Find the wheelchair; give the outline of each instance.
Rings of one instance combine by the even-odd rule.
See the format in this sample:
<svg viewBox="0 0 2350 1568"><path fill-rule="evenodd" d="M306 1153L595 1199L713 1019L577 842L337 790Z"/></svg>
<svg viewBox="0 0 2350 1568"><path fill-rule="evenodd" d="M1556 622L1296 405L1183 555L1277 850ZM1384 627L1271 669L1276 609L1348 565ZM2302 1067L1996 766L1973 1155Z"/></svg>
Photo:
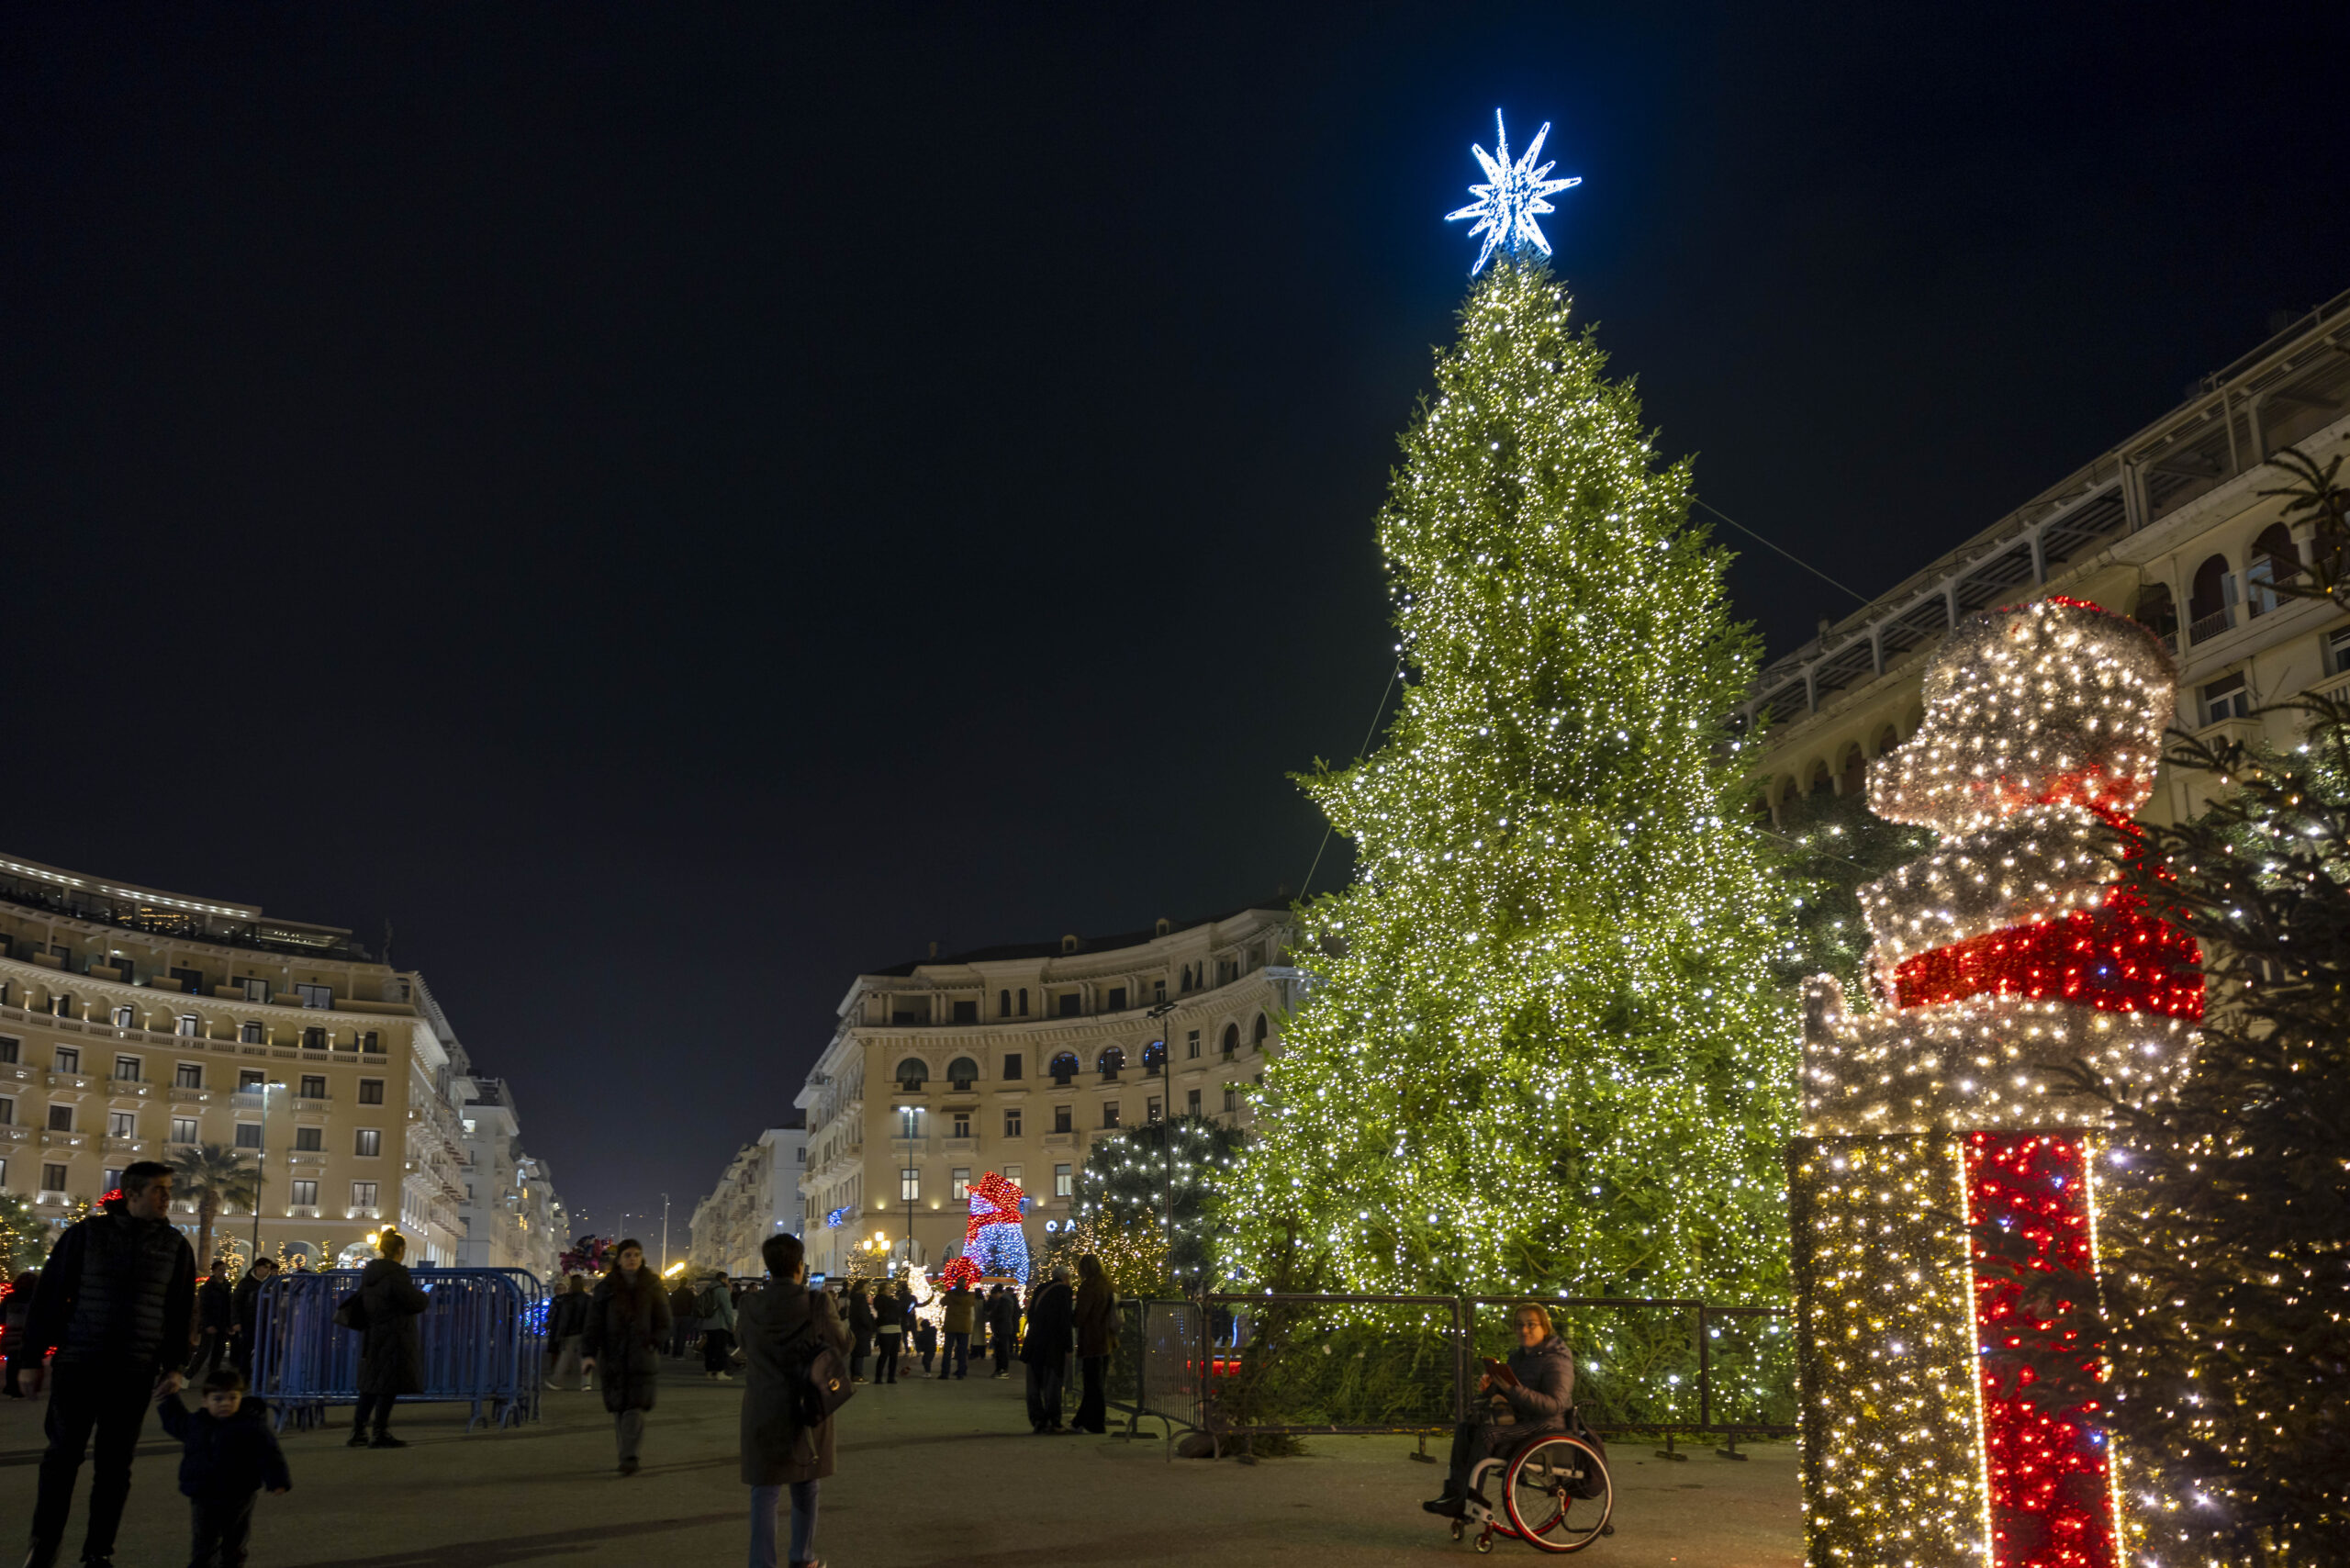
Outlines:
<svg viewBox="0 0 2350 1568"><path fill-rule="evenodd" d="M1562 1554L1579 1551L1604 1536L1612 1535L1612 1486L1603 1455L1592 1445L1568 1432L1544 1432L1507 1456L1483 1459L1472 1472L1462 1518L1451 1520L1450 1537L1458 1542L1472 1526L1478 1529L1473 1545L1480 1553L1490 1553L1495 1535L1523 1540L1541 1551ZM1499 1479L1499 1506L1486 1500L1485 1483Z"/></svg>

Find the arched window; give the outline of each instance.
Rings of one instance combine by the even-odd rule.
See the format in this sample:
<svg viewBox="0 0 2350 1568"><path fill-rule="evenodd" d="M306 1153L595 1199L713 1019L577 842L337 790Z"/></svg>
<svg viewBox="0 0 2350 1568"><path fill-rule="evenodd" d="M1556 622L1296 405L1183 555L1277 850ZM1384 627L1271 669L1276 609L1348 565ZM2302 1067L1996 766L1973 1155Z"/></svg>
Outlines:
<svg viewBox="0 0 2350 1568"><path fill-rule="evenodd" d="M1057 1084L1067 1086L1080 1071L1080 1065L1077 1057L1071 1052L1064 1051L1054 1056L1047 1070Z"/></svg>
<svg viewBox="0 0 2350 1568"><path fill-rule="evenodd" d="M175 1036L191 1038L198 1035L200 1019L197 1014L178 1014L175 1025Z"/></svg>
<svg viewBox="0 0 2350 1568"><path fill-rule="evenodd" d="M2277 609L2283 599L2268 585L2290 581L2299 574L2301 564L2300 552L2284 522L2270 523L2255 540L2246 576L2248 580L2247 607L2254 616Z"/></svg>
<svg viewBox="0 0 2350 1568"><path fill-rule="evenodd" d="M1222 1037L1222 1054L1227 1058L1236 1056L1239 1046L1240 1038L1238 1027L1236 1024L1225 1025Z"/></svg>
<svg viewBox="0 0 2350 1568"><path fill-rule="evenodd" d="M1865 779L1865 760L1861 747L1856 743L1848 748L1845 754L1838 786L1839 792L1847 795L1856 795L1862 792Z"/></svg>
<svg viewBox="0 0 2350 1568"><path fill-rule="evenodd" d="M1269 1018L1261 1013L1257 1016L1253 1028L1253 1045L1261 1051L1268 1039L1270 1031Z"/></svg>
<svg viewBox="0 0 2350 1568"><path fill-rule="evenodd" d="M1012 1014L1012 994L1009 989L1000 991L999 1017L1010 1017Z"/></svg>
<svg viewBox="0 0 2350 1568"><path fill-rule="evenodd" d="M2224 555L2212 554L2200 565L2194 575L2189 599L2189 640L2199 642L2233 627L2235 623L2234 607L2237 600L2237 584Z"/></svg>
<svg viewBox="0 0 2350 1568"><path fill-rule="evenodd" d="M1029 994L1026 988L1020 988L1017 993L1017 1013L1019 1016L1027 1016L1029 1010Z"/></svg>
<svg viewBox="0 0 2350 1568"><path fill-rule="evenodd" d="M1829 765L1825 759L1819 759L1814 763L1807 792L1816 794L1830 791L1833 787L1832 778Z"/></svg>
<svg viewBox="0 0 2350 1568"><path fill-rule="evenodd" d="M260 1021L247 1020L240 1025L240 1039L241 1043L259 1044L266 1042L264 1026Z"/></svg>
<svg viewBox="0 0 2350 1568"><path fill-rule="evenodd" d="M118 1028L129 1028L135 1026L134 1008L127 1005L120 1005L112 1010L114 1025Z"/></svg>
<svg viewBox="0 0 2350 1568"><path fill-rule="evenodd" d="M1879 734L1875 745L1875 755L1881 757L1897 749L1900 743L1898 733L1893 725L1887 723Z"/></svg>
<svg viewBox="0 0 2350 1568"><path fill-rule="evenodd" d="M1145 1046L1142 1054L1142 1063L1147 1073L1155 1076L1163 1071L1166 1057L1165 1041L1154 1040Z"/></svg>
<svg viewBox="0 0 2350 1568"><path fill-rule="evenodd" d="M901 1088L909 1091L919 1091L923 1087L927 1077L926 1064L919 1058L908 1058L898 1063L895 1075Z"/></svg>
<svg viewBox="0 0 2350 1568"><path fill-rule="evenodd" d="M2147 584L2140 590L2132 614L2133 619L2161 638L2175 644L2177 623L2177 605L2167 583Z"/></svg>
<svg viewBox="0 0 2350 1568"><path fill-rule="evenodd" d="M953 1088L958 1092L971 1089L979 1074L977 1062L968 1057L958 1057L950 1063L947 1070L947 1077Z"/></svg>
<svg viewBox="0 0 2350 1568"><path fill-rule="evenodd" d="M1113 1045L1105 1048L1097 1058L1097 1066L1102 1077L1106 1081L1117 1079L1125 1063L1125 1057L1122 1047Z"/></svg>

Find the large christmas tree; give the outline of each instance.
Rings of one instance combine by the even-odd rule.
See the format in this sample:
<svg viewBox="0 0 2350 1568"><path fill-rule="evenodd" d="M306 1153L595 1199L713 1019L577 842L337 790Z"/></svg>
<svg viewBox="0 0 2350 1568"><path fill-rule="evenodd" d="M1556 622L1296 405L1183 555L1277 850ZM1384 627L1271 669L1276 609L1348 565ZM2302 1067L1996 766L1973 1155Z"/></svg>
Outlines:
<svg viewBox="0 0 2350 1568"><path fill-rule="evenodd" d="M1307 789L1358 851L1355 885L1305 910L1300 960L1316 979L1266 1076L1256 1142L1237 1175L1233 1271L1247 1285L1753 1300L1777 1297L1786 1273L1783 1151L1791 1132L1796 1031L1789 994L1774 980L1786 894L1752 828L1747 755L1725 723L1748 686L1755 644L1727 614L1723 554L1687 519L1688 466L1659 463L1630 385L1604 378L1604 360L1545 264L1505 258L1472 287L1454 347L1438 356L1436 396L1417 409L1380 522L1408 686L1381 750L1359 766L1310 777Z"/></svg>

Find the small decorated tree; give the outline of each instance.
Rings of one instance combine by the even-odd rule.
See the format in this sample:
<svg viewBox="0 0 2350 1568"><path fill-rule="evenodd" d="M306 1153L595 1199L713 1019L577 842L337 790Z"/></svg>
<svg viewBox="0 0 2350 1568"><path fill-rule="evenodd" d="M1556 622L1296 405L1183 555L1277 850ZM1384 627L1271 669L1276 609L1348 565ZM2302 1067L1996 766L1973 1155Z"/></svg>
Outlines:
<svg viewBox="0 0 2350 1568"><path fill-rule="evenodd" d="M1244 1138L1237 1128L1200 1116L1147 1122L1093 1144L1074 1184L1074 1212L1084 1233L1128 1256L1130 1271L1136 1271L1145 1254L1155 1260L1160 1274L1147 1285L1149 1294L1195 1294L1215 1286L1215 1255L1224 1200ZM1167 1229L1170 1196L1173 1226L1171 1275Z"/></svg>

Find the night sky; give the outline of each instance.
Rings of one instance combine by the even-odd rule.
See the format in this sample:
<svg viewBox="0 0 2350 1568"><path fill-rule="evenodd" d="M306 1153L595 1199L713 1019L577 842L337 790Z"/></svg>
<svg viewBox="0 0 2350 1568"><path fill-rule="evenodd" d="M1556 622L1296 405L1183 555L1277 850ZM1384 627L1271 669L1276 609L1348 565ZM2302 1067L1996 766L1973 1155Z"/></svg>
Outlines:
<svg viewBox="0 0 2350 1568"><path fill-rule="evenodd" d="M481 1070L513 1082L527 1142L598 1229L677 1201L672 1240L738 1144L783 1116L854 973L923 952L1201 916L1299 885L1322 834L1287 771L1356 753L1390 666L1371 521L1401 429L1467 282L1461 205L1497 105L1583 183L1545 223L1581 308L1708 501L1863 592L1880 591L2175 403L2186 385L2350 282L2344 6L1133 6L483 5L11 6L0 20L0 504L6 526L7 853L380 934L432 982ZM1852 602L1734 534L1738 603L1781 651Z"/></svg>

